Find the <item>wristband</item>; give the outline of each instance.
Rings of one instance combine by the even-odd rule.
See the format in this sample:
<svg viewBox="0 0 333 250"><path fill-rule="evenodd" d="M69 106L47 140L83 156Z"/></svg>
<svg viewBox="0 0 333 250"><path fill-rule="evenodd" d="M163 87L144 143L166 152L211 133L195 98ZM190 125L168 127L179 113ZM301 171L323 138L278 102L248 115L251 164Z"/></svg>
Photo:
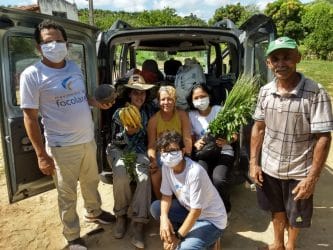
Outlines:
<svg viewBox="0 0 333 250"><path fill-rule="evenodd" d="M179 232L180 231L176 231L175 234L176 238L180 240L181 241L185 239L186 238L182 236Z"/></svg>

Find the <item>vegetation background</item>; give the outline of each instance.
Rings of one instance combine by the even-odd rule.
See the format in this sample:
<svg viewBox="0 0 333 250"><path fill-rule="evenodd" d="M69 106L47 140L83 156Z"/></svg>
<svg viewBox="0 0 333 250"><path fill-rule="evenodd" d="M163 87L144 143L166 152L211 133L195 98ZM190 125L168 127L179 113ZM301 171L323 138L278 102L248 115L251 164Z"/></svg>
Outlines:
<svg viewBox="0 0 333 250"><path fill-rule="evenodd" d="M222 20L227 18L231 20L239 27L249 17L254 14L263 13L272 18L276 25L278 36L286 35L295 38L299 44L302 52L305 57L311 59L333 60L333 0L315 0L305 4L302 3L298 0L277 0L268 4L264 10L260 10L256 5L250 5L244 6L239 3L223 6L215 10L214 15L207 21L203 20L192 14L182 17L177 14L175 9L171 8L166 8L162 10L154 10L139 12L112 11L106 10L94 10L94 15L95 25L102 30L108 30L116 20L120 19L128 23L133 27L148 26L195 25L213 25ZM81 9L79 12L80 21L87 23L89 22L88 9Z"/></svg>
<svg viewBox="0 0 333 250"><path fill-rule="evenodd" d="M259 10L256 5L252 5L244 6L239 3L223 6L215 10L215 14L207 22L192 14L184 17L177 15L176 10L171 8L166 8L162 10L155 10L139 12L134 12L99 10L94 10L94 15L95 25L102 30L108 30L116 20L120 19L128 23L133 27L148 26L162 26L179 25L196 26L212 25L226 18L230 19L239 27L248 18L254 14L263 13L272 18L276 25L278 36L290 36L297 40L303 59L299 66L299 70L307 76L324 85L332 97L333 95L333 0L316 0L306 4L301 3L299 0L276 0L266 6L265 10ZM81 22L89 23L88 9L80 9L79 15Z"/></svg>

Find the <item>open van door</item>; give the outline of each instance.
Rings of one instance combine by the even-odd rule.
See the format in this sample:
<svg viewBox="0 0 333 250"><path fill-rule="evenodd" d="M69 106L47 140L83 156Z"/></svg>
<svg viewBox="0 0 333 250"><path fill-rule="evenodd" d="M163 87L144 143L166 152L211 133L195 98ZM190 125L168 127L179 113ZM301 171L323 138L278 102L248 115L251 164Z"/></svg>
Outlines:
<svg viewBox="0 0 333 250"><path fill-rule="evenodd" d="M51 177L43 175L39 170L36 155L31 143L27 136L23 122L23 116L20 106L20 94L19 83L20 73L28 66L41 59L35 47L35 41L33 35L36 25L46 19L53 19L64 27L68 36L69 58L75 60L82 69L86 84L88 94L92 92L97 82L96 51L95 46L97 29L93 27L74 21L37 13L7 8L0 8L0 105L0 130L5 171L8 189L9 202L15 202L48 190L54 187ZM97 110L92 110L95 124L97 124L98 117Z"/></svg>
<svg viewBox="0 0 333 250"><path fill-rule="evenodd" d="M274 23L271 18L265 15L261 14L256 14L249 18L240 28L242 32L239 37L240 42L243 46L244 52L243 57L243 61L244 73L247 73L251 75L260 75L263 82L265 83L271 80L272 76L271 72L267 69L266 65L266 61L265 54L269 42L275 39L276 35L276 27Z"/></svg>

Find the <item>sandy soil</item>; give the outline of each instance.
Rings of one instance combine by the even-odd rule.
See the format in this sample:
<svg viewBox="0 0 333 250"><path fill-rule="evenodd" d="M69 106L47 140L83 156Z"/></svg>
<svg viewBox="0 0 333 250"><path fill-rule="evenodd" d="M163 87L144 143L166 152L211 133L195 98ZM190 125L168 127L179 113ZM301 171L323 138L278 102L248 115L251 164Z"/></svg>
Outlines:
<svg viewBox="0 0 333 250"><path fill-rule="evenodd" d="M62 236L62 229L57 210L57 199L55 190L12 204L8 204L8 200L1 151L0 154L0 249L10 250L15 249L66 249L66 242ZM242 185L232 188L232 199L233 207L230 225L221 240L223 249L256 249L257 247L272 241L272 226L270 222L270 215L257 209L255 193L247 185ZM326 166L316 189L314 214L312 227L301 232L298 245L300 249L333 249L333 241L332 237L333 227L333 198L332 194L333 172L333 152L331 152ZM130 243L130 232L127 233L125 239L117 240L112 237L112 229L114 225L103 226L104 232L88 236L87 233L97 228L99 225L86 223L81 218L82 235L86 240L89 249L134 249ZM162 249L158 234L158 224L152 221L146 228L146 245L148 250ZM103 208L111 212L113 207L112 185L101 183L99 187L103 201ZM82 200L79 193L78 209L80 216L82 216Z"/></svg>

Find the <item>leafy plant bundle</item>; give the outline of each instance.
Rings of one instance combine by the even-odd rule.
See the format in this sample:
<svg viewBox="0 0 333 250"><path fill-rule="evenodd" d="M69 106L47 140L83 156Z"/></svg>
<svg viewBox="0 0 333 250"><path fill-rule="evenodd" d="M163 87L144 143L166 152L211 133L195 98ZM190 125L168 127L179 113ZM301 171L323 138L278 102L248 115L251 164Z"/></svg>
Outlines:
<svg viewBox="0 0 333 250"><path fill-rule="evenodd" d="M131 181L136 181L137 177L136 168L135 164L136 165L137 156L135 152L131 151L126 151L125 153L124 151L122 158L120 158L124 161L124 165L126 169L126 170L129 175Z"/></svg>
<svg viewBox="0 0 333 250"><path fill-rule="evenodd" d="M231 141L233 134L238 133L241 127L246 124L251 117L257 100L257 96L259 91L259 77L252 77L245 75L241 75L238 79L229 93L227 93L227 97L225 102L222 108L217 115L215 119L210 122L208 129L209 133L216 138L224 138L228 140L226 141Z"/></svg>

